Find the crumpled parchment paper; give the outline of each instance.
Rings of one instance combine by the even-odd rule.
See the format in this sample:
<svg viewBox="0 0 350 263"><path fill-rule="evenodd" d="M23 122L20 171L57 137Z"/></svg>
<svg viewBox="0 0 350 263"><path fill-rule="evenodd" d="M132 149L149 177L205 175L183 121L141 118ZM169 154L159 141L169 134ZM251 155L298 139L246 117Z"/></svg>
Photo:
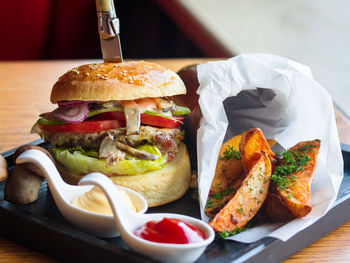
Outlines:
<svg viewBox="0 0 350 263"><path fill-rule="evenodd" d="M253 242L267 236L274 237L285 241L323 216L332 206L336 198L343 176L343 163L335 119L332 99L324 88L314 80L308 67L284 58L268 54L244 54L225 61L215 61L197 66L198 78L200 85L197 92L200 96L199 103L203 116L202 122L197 134L198 184L201 214L203 221L209 221L204 211L220 148L224 141L251 128L260 128L267 139L275 139L278 143L278 151L282 152L301 141L307 140L320 139L321 143L317 166L312 185L312 212L304 218L295 219L287 223L266 224L251 228L239 234L228 238L242 242Z"/></svg>

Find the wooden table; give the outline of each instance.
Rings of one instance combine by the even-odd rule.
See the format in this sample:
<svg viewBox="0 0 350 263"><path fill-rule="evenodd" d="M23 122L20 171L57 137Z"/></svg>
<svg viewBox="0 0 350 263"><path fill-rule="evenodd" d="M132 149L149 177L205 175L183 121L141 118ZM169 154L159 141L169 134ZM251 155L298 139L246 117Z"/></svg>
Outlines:
<svg viewBox="0 0 350 263"><path fill-rule="evenodd" d="M0 107L0 152L4 152L18 146L29 142L38 139L38 135L30 134L30 129L40 113L53 110L56 107L49 102L49 98L52 86L58 77L74 66L90 62L92 61L41 61L39 62L0 62L0 96L1 100ZM350 257L350 220L345 224L316 242L289 258L286 262L327 262L331 261L342 262L347 262ZM0 237L0 262L57 262L56 260L39 253L16 244L4 238ZM202 59L182 59L172 60L152 60L168 67L173 70L176 71L187 65L206 62ZM350 124L343 116L340 111L336 111L337 121L341 142L350 144Z"/></svg>

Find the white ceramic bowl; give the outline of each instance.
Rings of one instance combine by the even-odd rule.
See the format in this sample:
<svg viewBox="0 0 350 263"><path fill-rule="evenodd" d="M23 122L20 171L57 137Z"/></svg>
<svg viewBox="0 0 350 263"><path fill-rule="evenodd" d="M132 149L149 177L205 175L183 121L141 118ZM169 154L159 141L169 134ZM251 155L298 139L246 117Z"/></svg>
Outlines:
<svg viewBox="0 0 350 263"><path fill-rule="evenodd" d="M33 149L23 153L17 158L16 163L21 163L30 162L36 164L42 171L45 177L56 204L59 210L64 217L79 228L94 235L105 238L109 238L119 236L119 233L116 226L113 215L107 215L88 211L75 206L71 202L78 197L89 191L94 186L83 186L69 185L63 181L55 166L48 156L39 150ZM119 186L115 186L123 189L126 191L139 214L145 213L148 207L146 200L138 193L128 188Z"/></svg>
<svg viewBox="0 0 350 263"><path fill-rule="evenodd" d="M115 222L125 243L133 250L158 260L166 262L177 263L193 262L201 255L209 244L214 240L215 234L213 230L209 225L202 221L192 217L179 214L162 213L138 214L129 209L125 204L116 202L116 201L123 197L115 188L112 182L103 175L98 173L92 173L85 176L80 180L79 184L87 185L91 184L99 186L104 191L113 211ZM205 240L187 244L178 244L160 243L149 241L135 235L134 231L149 221L160 221L165 217L179 219L194 226L204 232L206 238Z"/></svg>

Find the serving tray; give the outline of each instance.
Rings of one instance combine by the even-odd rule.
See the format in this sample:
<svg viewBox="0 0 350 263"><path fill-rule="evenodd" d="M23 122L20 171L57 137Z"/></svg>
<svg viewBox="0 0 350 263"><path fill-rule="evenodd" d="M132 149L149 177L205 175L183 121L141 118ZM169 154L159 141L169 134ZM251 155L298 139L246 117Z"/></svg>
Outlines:
<svg viewBox="0 0 350 263"><path fill-rule="evenodd" d="M65 262L156 262L152 259L129 250L120 237L108 239L101 239L80 230L63 218L56 206L45 181L41 187L38 200L34 204L24 205L15 205L4 200L4 190L5 182L0 183L0 235L18 243ZM342 145L344 164L344 176L337 199L333 207L326 215L309 227L294 236L286 242L271 238L266 238L250 244L246 244L233 241L226 241L217 237L196 262L261 262L262 257L267 262L280 262L330 232L350 219L350 213L344 213L350 210L350 146ZM191 197L190 191L184 196L175 202L156 208L150 208L147 212L161 212L180 213L200 218L199 204ZM5 158L11 170L14 165L12 158L15 149L2 154ZM47 148L49 145L40 140L30 143Z"/></svg>

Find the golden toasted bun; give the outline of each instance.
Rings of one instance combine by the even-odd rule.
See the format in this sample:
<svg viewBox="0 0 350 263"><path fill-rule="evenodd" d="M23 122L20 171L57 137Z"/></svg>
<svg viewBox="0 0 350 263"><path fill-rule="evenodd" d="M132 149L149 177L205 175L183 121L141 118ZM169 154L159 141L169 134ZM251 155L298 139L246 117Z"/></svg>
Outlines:
<svg viewBox="0 0 350 263"><path fill-rule="evenodd" d="M149 207L152 207L162 205L178 199L183 196L188 189L190 184L191 170L189 156L185 145L182 142L179 148L179 152L173 160L161 169L138 175L129 175L113 176L109 177L115 184L130 188L141 194L146 200ZM66 172L63 167L58 165L57 167L62 177L67 183L76 184L83 176Z"/></svg>
<svg viewBox="0 0 350 263"><path fill-rule="evenodd" d="M72 69L59 78L59 79L54 85L52 90L50 99L52 103L56 103L60 101L69 100L102 101L117 100L132 100L147 97L156 97L171 96L186 93L186 89L180 77L174 72L160 65L154 63L142 61L129 61L131 62L113 63L87 64Z"/></svg>

